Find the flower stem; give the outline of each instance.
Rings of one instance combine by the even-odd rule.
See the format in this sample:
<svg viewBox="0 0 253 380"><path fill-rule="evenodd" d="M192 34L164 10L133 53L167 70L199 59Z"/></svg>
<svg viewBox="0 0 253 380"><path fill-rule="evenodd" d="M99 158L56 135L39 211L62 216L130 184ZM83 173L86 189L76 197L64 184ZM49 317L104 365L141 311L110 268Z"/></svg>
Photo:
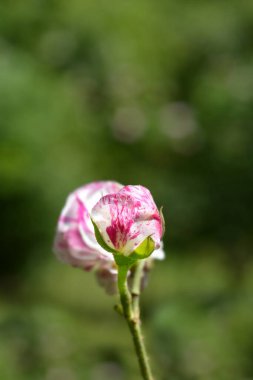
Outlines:
<svg viewBox="0 0 253 380"><path fill-rule="evenodd" d="M140 318L139 302L141 287L141 283L144 265L145 265L145 261L141 259L135 267L134 273L133 276L133 280L131 290L132 300L133 310L135 318Z"/></svg>
<svg viewBox="0 0 253 380"><path fill-rule="evenodd" d="M137 299L137 304L135 304L135 310L133 310L132 297L128 289L127 282L127 274L130 267L128 266L118 266L118 285L123 312L125 318L128 324L133 340L138 361L142 376L144 380L154 380L151 371L145 346L144 341L141 330L141 322L139 316L139 311L136 316L136 312L139 308L139 304ZM141 273L142 269L134 274L137 275L138 272L138 281L134 282L132 290L133 293L133 288L140 288ZM139 299L139 290L137 296Z"/></svg>
<svg viewBox="0 0 253 380"><path fill-rule="evenodd" d="M125 317L127 321L131 320L133 317L132 309L131 304L132 301L130 292L129 292L127 284L127 276L128 270L131 268L127 265L120 265L122 266L118 266L118 286L120 297L121 303L123 310L124 317Z"/></svg>

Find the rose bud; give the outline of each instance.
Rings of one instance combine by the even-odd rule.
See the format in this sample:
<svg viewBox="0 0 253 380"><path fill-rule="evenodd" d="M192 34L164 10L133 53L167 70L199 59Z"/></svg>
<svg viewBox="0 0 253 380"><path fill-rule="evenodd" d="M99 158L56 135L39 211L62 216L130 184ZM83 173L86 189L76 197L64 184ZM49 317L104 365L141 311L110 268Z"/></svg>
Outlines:
<svg viewBox="0 0 253 380"><path fill-rule="evenodd" d="M89 270L98 265L114 261L113 256L102 248L97 242L94 232L94 228L91 221L90 216L91 209L101 197L109 193L114 193L120 190L123 186L118 183L109 181L100 181L91 183L79 188L69 195L59 218L57 228L54 244L54 250L58 258L62 261L76 267L80 267L86 270Z"/></svg>
<svg viewBox="0 0 253 380"><path fill-rule="evenodd" d="M100 285L104 287L108 294L114 294L117 290L117 267L115 263L113 254L101 247L95 236L94 228L90 216L92 208L96 205L99 200L108 194L116 195L124 186L116 182L108 181L95 182L82 186L69 195L67 199L58 221L54 245L54 250L58 258L62 261L75 267L79 267L85 270L95 269L97 278ZM164 259L164 254L162 246L153 252L149 259Z"/></svg>
<svg viewBox="0 0 253 380"><path fill-rule="evenodd" d="M122 188L116 193L103 196L93 208L91 212L91 216L95 229L97 240L105 249L115 254L117 258L119 254L127 257L131 255L140 258L146 258L156 249L160 249L163 230L163 219L159 212L155 203L149 190L142 186L133 186L129 185Z"/></svg>

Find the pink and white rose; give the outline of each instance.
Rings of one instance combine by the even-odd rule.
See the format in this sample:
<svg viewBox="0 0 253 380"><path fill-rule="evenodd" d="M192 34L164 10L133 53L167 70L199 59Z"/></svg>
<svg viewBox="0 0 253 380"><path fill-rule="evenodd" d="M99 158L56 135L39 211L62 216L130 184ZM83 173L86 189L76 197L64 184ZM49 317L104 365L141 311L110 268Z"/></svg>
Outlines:
<svg viewBox="0 0 253 380"><path fill-rule="evenodd" d="M95 266L107 265L109 263L113 263L113 256L102 248L97 242L94 232L94 228L90 218L90 214L93 207L99 199L107 194L118 192L123 186L117 182L107 181L100 181L88 184L77 189L67 197L66 203L59 217L54 245L54 250L58 258L62 261L76 267L80 267L86 270L90 270Z"/></svg>
<svg viewBox="0 0 253 380"><path fill-rule="evenodd" d="M118 192L103 196L94 207L91 212L91 216L93 221L97 227L104 241L108 247L126 256L131 255L146 238L151 237L154 243L154 248L159 249L161 245L161 241L163 230L162 220L160 214L149 190L142 186L129 186L122 187Z"/></svg>
<svg viewBox="0 0 253 380"><path fill-rule="evenodd" d="M77 189L69 195L67 199L58 221L54 245L54 250L57 256L60 260L73 266L82 268L85 270L95 269L99 283L106 288L107 292L111 294L116 291L117 275L117 268L112 254L101 247L96 240L94 229L91 219L91 215L107 245L127 255L139 245L147 236L151 236L155 243L155 250L150 257L150 259L164 259L164 254L161 243L162 229L162 225L160 216L156 206L150 193L147 189L141 186L128 186L124 187L119 183L111 181L100 181L88 184Z"/></svg>

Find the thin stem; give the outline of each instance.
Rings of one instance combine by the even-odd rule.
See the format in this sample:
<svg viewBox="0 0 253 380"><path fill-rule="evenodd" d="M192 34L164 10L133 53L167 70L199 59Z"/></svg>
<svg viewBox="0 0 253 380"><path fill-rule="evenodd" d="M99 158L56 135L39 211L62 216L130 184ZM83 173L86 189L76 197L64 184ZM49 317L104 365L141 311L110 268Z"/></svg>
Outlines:
<svg viewBox="0 0 253 380"><path fill-rule="evenodd" d="M120 296L121 302L123 309L124 316L127 321L133 340L142 376L144 380L154 380L152 375L144 342L141 330L141 323L138 315L137 319L133 312L132 303L132 298L127 286L127 274L130 266L118 266L118 285ZM141 279L141 275L137 277ZM140 284L139 280L135 283L139 282L139 286Z"/></svg>
<svg viewBox="0 0 253 380"><path fill-rule="evenodd" d="M144 265L145 265L145 261L144 260L140 260L137 264L134 271L133 280L131 289L132 301L134 315L137 320L140 316L139 303L139 299L141 290L141 283Z"/></svg>
<svg viewBox="0 0 253 380"><path fill-rule="evenodd" d="M128 321L128 323L133 339L137 356L138 358L140 369L144 380L154 380L152 375L147 353L141 329L141 326L140 321L136 321L132 320L134 321Z"/></svg>
<svg viewBox="0 0 253 380"><path fill-rule="evenodd" d="M121 303L123 310L124 317L128 320L132 319L131 295L129 292L127 285L127 278L128 270L131 268L127 265L120 265L122 266L118 266L118 286L120 297Z"/></svg>

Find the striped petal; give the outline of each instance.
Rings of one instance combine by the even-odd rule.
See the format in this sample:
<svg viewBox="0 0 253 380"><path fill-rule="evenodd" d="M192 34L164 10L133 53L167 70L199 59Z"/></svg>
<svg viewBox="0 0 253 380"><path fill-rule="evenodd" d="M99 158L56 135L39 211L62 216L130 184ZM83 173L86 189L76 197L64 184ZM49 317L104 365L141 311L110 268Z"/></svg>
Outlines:
<svg viewBox="0 0 253 380"><path fill-rule="evenodd" d="M96 225L104 241L111 249L121 253L126 256L130 255L147 237L151 237L155 243L155 248L159 250L162 233L162 221L160 215L149 190L142 186L125 186L118 192L113 194L109 194L102 197L92 210L91 215L93 221Z"/></svg>
<svg viewBox="0 0 253 380"><path fill-rule="evenodd" d="M114 193L118 191L122 188L122 185L111 181L101 181L99 182L94 182L79 188L70 194L63 209L58 222L55 240L54 243L54 251L59 259L74 266L82 267L87 270L91 269L99 262L113 261L113 256L102 248L97 242L94 233L94 229L90 217L90 212L93 207L100 198L109 193Z"/></svg>

